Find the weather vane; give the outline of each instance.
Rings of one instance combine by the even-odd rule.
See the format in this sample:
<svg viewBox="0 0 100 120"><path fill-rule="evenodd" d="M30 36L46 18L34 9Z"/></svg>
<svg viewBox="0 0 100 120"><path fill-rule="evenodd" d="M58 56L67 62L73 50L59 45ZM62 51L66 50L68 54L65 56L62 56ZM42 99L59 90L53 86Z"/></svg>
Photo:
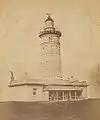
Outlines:
<svg viewBox="0 0 100 120"><path fill-rule="evenodd" d="M46 14L49 18L51 14L50 13L46 13Z"/></svg>

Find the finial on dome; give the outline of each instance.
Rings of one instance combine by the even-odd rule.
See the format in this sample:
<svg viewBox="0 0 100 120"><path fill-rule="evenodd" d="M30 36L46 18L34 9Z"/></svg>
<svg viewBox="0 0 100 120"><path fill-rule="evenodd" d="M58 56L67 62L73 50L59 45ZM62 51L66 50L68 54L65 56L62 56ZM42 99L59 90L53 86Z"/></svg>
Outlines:
<svg viewBox="0 0 100 120"><path fill-rule="evenodd" d="M50 13L46 13L47 17L48 18L44 21L47 22L45 21L50 21L54 22L52 18L51 20L50 14L51 15Z"/></svg>

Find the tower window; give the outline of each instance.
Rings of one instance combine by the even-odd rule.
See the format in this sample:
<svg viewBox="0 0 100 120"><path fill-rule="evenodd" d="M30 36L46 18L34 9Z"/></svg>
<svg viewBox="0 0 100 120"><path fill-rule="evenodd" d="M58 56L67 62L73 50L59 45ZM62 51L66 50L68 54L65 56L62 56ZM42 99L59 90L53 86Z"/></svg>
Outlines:
<svg viewBox="0 0 100 120"><path fill-rule="evenodd" d="M36 92L37 88L33 88L33 95L36 95Z"/></svg>

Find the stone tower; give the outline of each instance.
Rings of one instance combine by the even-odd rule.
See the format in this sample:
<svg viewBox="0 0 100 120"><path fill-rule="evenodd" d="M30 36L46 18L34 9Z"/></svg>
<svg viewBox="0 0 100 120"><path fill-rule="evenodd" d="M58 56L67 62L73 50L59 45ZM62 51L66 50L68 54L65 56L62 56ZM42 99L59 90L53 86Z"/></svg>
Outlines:
<svg viewBox="0 0 100 120"><path fill-rule="evenodd" d="M27 73L25 73L26 77L23 79L15 80L14 77L12 70L11 73L11 80L9 85L7 85L11 88L12 88L10 92L11 92L11 101L59 101L78 100L87 99L87 89L88 83L87 85L86 81L82 81L75 79L67 80L63 80L61 76L61 70L60 51L60 42L61 32L55 28L54 23L54 22L51 18L49 14L45 21L45 25L43 29L39 34L40 40L41 40L40 45L40 52L41 64L41 68L42 78L38 79L29 77L27 75ZM16 94L17 93L19 94ZM24 93L26 94L23 94Z"/></svg>
<svg viewBox="0 0 100 120"><path fill-rule="evenodd" d="M61 67L60 52L60 42L61 32L57 29L56 29L54 25L54 20L50 17L49 13L48 16L45 21L45 25L43 29L40 31L39 36L41 39L40 46L40 50L41 68L42 78L55 79L60 79L61 77Z"/></svg>

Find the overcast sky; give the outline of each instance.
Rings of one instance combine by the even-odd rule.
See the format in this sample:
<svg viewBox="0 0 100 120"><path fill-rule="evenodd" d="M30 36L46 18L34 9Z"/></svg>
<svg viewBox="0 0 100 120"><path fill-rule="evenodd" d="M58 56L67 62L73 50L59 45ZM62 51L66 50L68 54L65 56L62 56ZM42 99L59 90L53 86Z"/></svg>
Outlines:
<svg viewBox="0 0 100 120"><path fill-rule="evenodd" d="M23 78L26 71L28 74L28 76L30 76L38 78L40 73L39 72L39 40L38 34L41 28L43 27L45 18L46 18L46 13L51 13L51 16L55 22L55 27L56 25L60 29L62 33L61 42L61 49L62 75L65 79L69 76L72 75L79 79L85 80L89 80L90 78L90 72L93 67L100 61L100 30L99 26L100 20L97 19L100 17L100 1L94 0L0 0L0 79L1 93L2 99L7 99L8 93L9 93L8 86L7 86L9 82L9 70L13 70L15 77L17 80Z"/></svg>

